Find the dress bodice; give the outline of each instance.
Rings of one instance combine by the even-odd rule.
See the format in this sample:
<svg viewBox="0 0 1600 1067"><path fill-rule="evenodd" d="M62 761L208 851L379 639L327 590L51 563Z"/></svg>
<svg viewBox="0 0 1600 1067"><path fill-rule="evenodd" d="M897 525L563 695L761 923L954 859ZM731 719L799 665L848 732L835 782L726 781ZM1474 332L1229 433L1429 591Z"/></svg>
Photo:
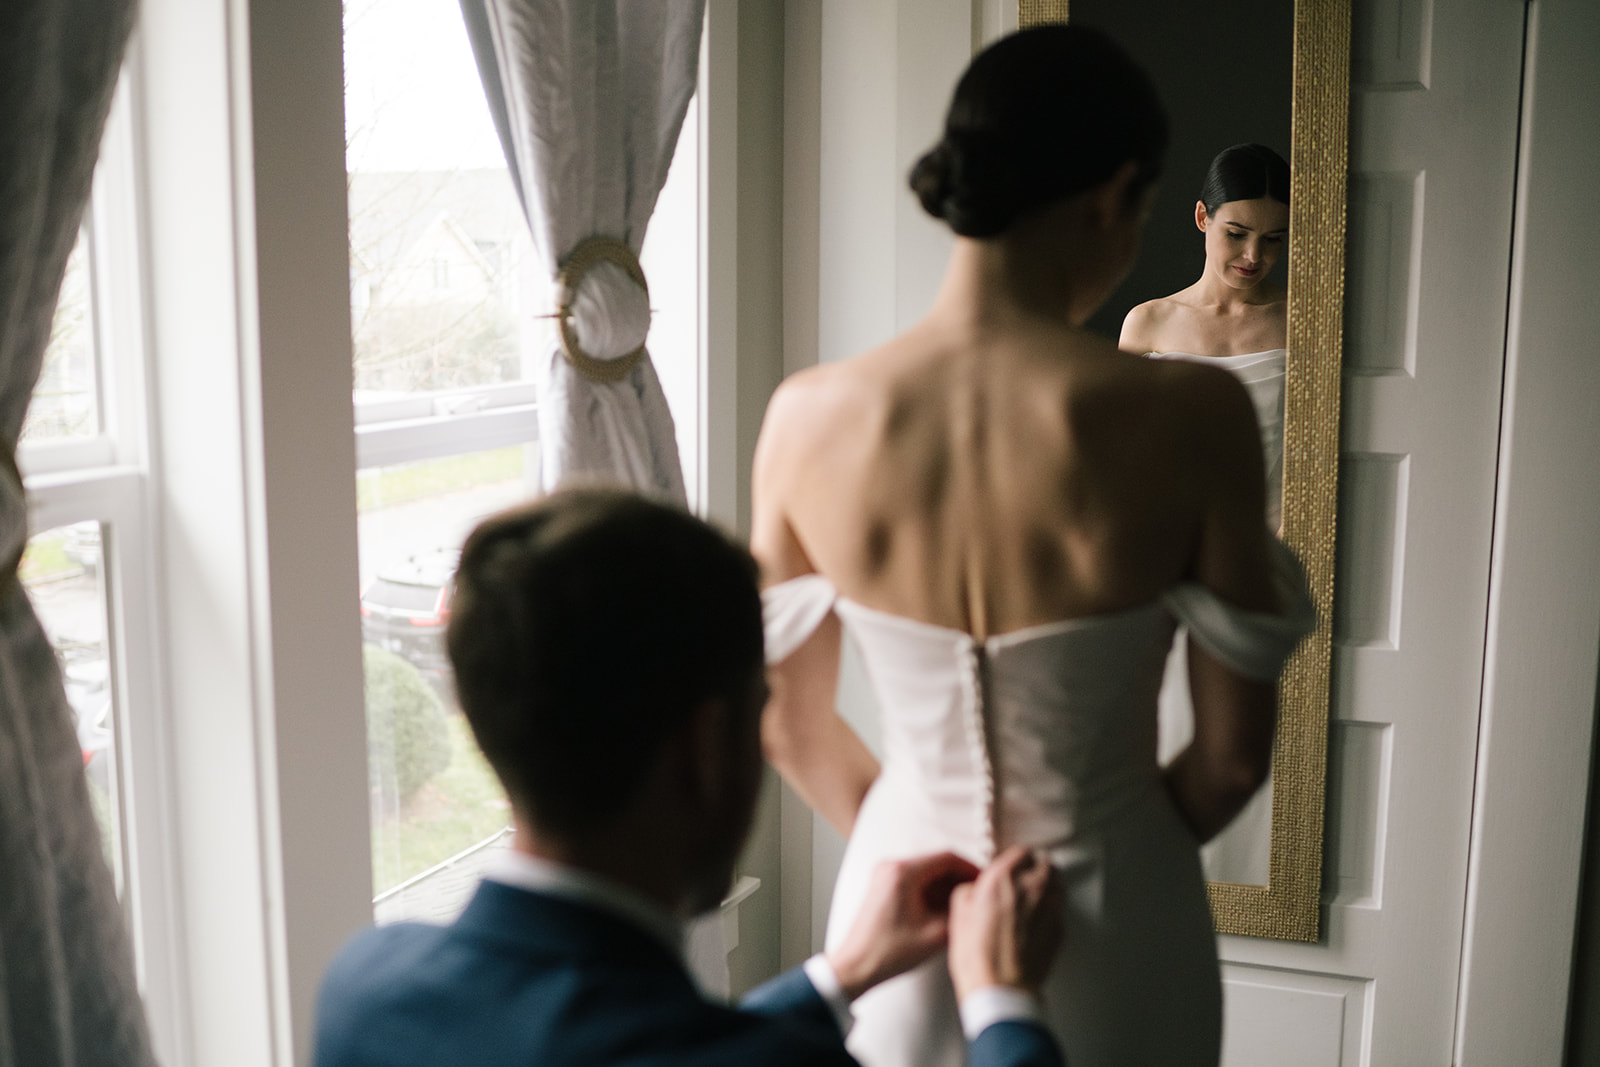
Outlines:
<svg viewBox="0 0 1600 1067"><path fill-rule="evenodd" d="M778 663L794 651L833 610L859 651L882 712L883 776L901 784L909 816L943 828L951 845L985 857L1009 844L1059 845L1088 833L1158 787L1155 707L1174 626L1183 621L1203 647L1240 674L1264 680L1275 677L1284 659L1316 621L1297 561L1281 544L1274 550L1283 614L1242 612L1197 583L1178 584L1149 604L1111 613L1050 622L979 641L962 631L891 614L840 596L825 576L806 575L772 587L764 594L768 661Z"/></svg>

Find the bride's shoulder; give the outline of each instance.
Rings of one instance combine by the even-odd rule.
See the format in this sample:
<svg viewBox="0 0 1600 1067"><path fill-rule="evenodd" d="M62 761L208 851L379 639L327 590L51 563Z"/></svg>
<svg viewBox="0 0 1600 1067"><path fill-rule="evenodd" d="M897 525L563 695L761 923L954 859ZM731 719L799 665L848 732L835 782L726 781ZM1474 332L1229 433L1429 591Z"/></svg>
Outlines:
<svg viewBox="0 0 1600 1067"><path fill-rule="evenodd" d="M1222 368L1185 360L1151 359L1130 355L1123 349L1112 360L1096 361L1101 373L1081 379L1081 387L1074 390L1077 407L1089 407L1117 413L1113 421L1124 426L1130 421L1168 427L1179 441L1206 435L1217 420L1253 425L1255 413L1247 392L1235 376Z"/></svg>
<svg viewBox="0 0 1600 1067"><path fill-rule="evenodd" d="M820 364L794 372L780 382L768 402L758 443L758 453L764 446L769 450L780 445L786 452L803 448L809 442L826 439L833 427L848 420L850 408L860 402L860 388L852 385L856 377L851 366L855 360Z"/></svg>
<svg viewBox="0 0 1600 1067"><path fill-rule="evenodd" d="M1144 324L1159 325L1171 319L1181 308L1180 294L1173 294L1148 300L1134 306L1127 314L1124 321Z"/></svg>
<svg viewBox="0 0 1600 1067"><path fill-rule="evenodd" d="M929 364L937 361L937 355L912 337L900 336L870 350L846 358L822 362L791 373L780 382L768 404L767 421L794 419L812 426L825 425L831 420L858 420L867 412L891 403L912 383L925 376Z"/></svg>
<svg viewBox="0 0 1600 1067"><path fill-rule="evenodd" d="M1160 339L1175 319L1182 314L1183 306L1180 300L1180 293L1143 302L1133 307L1124 318L1118 344L1121 349L1132 354L1141 355L1162 350Z"/></svg>
<svg viewBox="0 0 1600 1067"><path fill-rule="evenodd" d="M1213 410L1219 404L1226 406L1232 397L1248 404L1248 394L1238 377L1221 367L1188 359L1150 359L1141 361L1146 378L1163 397L1173 403L1202 411Z"/></svg>
<svg viewBox="0 0 1600 1067"><path fill-rule="evenodd" d="M809 418L820 414L821 409L829 408L849 399L854 391L849 384L856 377L855 358L841 361L822 363L798 370L786 376L774 390L768 406L768 417L781 417L797 411L804 413Z"/></svg>
<svg viewBox="0 0 1600 1067"><path fill-rule="evenodd" d="M1259 434L1254 405L1247 390L1235 375L1219 367L1183 360L1152 360L1143 361L1148 377L1152 406L1160 416L1197 455L1216 453L1220 457L1236 457L1234 453L1259 449Z"/></svg>
<svg viewBox="0 0 1600 1067"><path fill-rule="evenodd" d="M1119 340L1119 348L1134 354L1159 354L1175 351L1196 351L1197 335L1204 336L1206 316L1203 311L1204 302L1198 282L1176 292L1135 305L1125 316Z"/></svg>

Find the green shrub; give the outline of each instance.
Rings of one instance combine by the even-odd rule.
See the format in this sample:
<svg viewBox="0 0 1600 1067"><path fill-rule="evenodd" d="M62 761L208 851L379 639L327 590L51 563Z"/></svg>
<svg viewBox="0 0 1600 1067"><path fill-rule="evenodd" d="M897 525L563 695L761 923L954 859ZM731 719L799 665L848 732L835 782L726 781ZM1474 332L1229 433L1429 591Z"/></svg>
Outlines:
<svg viewBox="0 0 1600 1067"><path fill-rule="evenodd" d="M364 646L365 699L368 736L369 786L382 798L397 797L402 804L409 801L423 785L450 764L452 752L445 709L437 695L413 665L397 655L370 643Z"/></svg>

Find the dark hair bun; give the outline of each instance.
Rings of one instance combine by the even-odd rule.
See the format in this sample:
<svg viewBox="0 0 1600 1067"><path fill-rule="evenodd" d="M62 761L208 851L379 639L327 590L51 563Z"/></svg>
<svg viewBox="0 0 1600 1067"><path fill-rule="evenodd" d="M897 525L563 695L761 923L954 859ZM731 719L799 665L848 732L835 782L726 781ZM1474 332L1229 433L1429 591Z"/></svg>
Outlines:
<svg viewBox="0 0 1600 1067"><path fill-rule="evenodd" d="M975 139L948 135L919 160L912 170L910 184L925 211L945 221L955 233L967 237L982 238L996 236L1008 227L1015 213L1016 191L1007 187L1009 175L1004 174L1004 157Z"/></svg>
<svg viewBox="0 0 1600 1067"><path fill-rule="evenodd" d="M924 210L934 218L945 218L945 204L952 192L954 181L951 171L953 167L946 144L942 141L921 156L913 167L909 177L909 184Z"/></svg>
<svg viewBox="0 0 1600 1067"><path fill-rule="evenodd" d="M913 168L909 182L924 209L963 237L997 237L1025 213L1076 194L1104 181L1130 159L1138 165L1137 188L1157 177L1167 138L1166 117L1147 75L1101 31L1075 24L1038 26L1007 36L976 55L957 85L941 139Z"/></svg>

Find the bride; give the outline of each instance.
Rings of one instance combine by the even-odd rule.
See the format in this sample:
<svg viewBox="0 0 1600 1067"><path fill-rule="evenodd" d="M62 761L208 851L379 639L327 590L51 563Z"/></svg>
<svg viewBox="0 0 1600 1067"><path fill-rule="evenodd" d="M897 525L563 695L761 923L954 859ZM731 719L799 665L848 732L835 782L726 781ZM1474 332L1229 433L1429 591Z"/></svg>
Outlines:
<svg viewBox="0 0 1600 1067"><path fill-rule="evenodd" d="M794 375L774 394L755 454L752 547L763 568L774 695L762 727L769 759L810 805L849 838L831 906L829 943L848 927L876 861L950 847L981 863L1012 843L1041 849L1061 871L1066 889L1066 944L1044 992L1043 1012L1073 1065L1215 1065L1220 1047L1220 980L1197 846L1226 825L1267 773L1274 721L1274 677L1310 621L1297 570L1263 525L1262 458L1250 399L1233 375L1194 363L1129 359L1080 327L1131 267L1166 141L1166 122L1148 78L1103 34L1073 25L1018 32L977 55L957 86L942 139L915 167L911 183L923 206L957 234L945 280L926 319L876 350ZM961 1064L964 1049L947 970L939 958L859 999L850 1047L868 1066ZM1156 764L1156 697L1176 620L1192 632L1194 739L1164 771ZM882 765L833 708L844 636L858 647L884 713Z"/></svg>
<svg viewBox="0 0 1600 1067"><path fill-rule="evenodd" d="M1286 356L1286 290L1271 274L1285 248L1289 218L1290 167L1274 150L1258 144L1238 144L1221 151L1211 163L1195 207L1195 225L1204 235L1205 261L1200 279L1181 291L1134 307L1125 318L1118 347L1131 354L1204 363L1227 370L1239 379L1251 397L1259 424L1267 488L1266 524L1271 531L1281 534ZM1269 881L1272 789L1262 787L1228 829L1203 849L1203 866L1211 880L1260 885ZM1186 650L1181 639L1170 658L1159 701L1158 757L1164 762L1181 749L1191 734L1192 715L1186 688Z"/></svg>

